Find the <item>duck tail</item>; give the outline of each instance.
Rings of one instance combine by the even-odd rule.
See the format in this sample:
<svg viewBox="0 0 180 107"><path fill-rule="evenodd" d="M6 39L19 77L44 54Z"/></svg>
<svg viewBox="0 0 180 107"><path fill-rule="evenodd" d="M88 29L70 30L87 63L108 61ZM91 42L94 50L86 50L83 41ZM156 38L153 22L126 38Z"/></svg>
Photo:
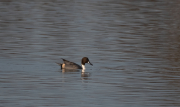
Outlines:
<svg viewBox="0 0 180 107"><path fill-rule="evenodd" d="M61 70L62 68L62 63L58 63L56 61L56 65L57 64L60 66L61 66Z"/></svg>

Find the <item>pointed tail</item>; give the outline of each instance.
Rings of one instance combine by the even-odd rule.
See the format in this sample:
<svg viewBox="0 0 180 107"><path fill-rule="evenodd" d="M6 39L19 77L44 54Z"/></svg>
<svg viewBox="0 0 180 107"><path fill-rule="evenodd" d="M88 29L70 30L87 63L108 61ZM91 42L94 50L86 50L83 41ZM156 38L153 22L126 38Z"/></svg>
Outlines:
<svg viewBox="0 0 180 107"><path fill-rule="evenodd" d="M58 63L56 61L56 65L57 64L60 66L61 66L61 70L62 68L62 63Z"/></svg>

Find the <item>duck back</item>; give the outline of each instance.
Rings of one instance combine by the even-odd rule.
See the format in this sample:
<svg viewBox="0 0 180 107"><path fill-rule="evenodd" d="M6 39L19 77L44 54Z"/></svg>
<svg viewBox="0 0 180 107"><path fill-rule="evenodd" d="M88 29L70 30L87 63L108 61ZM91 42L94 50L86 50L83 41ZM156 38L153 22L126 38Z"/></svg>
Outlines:
<svg viewBox="0 0 180 107"><path fill-rule="evenodd" d="M82 67L77 64L73 62L67 61L69 60L62 59L65 65L65 67L63 68L68 69L82 69Z"/></svg>

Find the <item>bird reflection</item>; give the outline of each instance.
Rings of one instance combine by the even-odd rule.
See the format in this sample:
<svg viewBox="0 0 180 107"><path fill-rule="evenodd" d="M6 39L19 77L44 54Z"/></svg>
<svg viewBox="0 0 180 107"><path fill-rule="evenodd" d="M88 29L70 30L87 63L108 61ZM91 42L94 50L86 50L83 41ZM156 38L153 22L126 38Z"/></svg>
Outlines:
<svg viewBox="0 0 180 107"><path fill-rule="evenodd" d="M91 74L92 73L86 72L84 71L86 70L82 70L81 75L82 79L87 80L89 76L90 78Z"/></svg>
<svg viewBox="0 0 180 107"><path fill-rule="evenodd" d="M89 79L87 78L91 76L91 73L87 72L84 71L86 70L82 70L81 73L81 79L85 80ZM61 71L63 74L66 73L75 72L79 72L81 70L75 69L61 69Z"/></svg>
<svg viewBox="0 0 180 107"><path fill-rule="evenodd" d="M77 69L62 69L62 71L63 73L68 72L79 72L79 70Z"/></svg>

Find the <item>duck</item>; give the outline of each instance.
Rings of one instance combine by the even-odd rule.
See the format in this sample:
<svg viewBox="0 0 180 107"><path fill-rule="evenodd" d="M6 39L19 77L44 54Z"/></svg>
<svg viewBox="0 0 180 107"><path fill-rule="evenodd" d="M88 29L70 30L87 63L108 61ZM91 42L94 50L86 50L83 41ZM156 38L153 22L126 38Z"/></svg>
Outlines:
<svg viewBox="0 0 180 107"><path fill-rule="evenodd" d="M85 70L86 68L85 67L85 63L88 63L93 66L93 64L89 61L88 57L83 57L81 61L81 66L73 62L71 62L67 60L62 58L63 62L64 63L56 63L61 66L61 69L80 69Z"/></svg>

